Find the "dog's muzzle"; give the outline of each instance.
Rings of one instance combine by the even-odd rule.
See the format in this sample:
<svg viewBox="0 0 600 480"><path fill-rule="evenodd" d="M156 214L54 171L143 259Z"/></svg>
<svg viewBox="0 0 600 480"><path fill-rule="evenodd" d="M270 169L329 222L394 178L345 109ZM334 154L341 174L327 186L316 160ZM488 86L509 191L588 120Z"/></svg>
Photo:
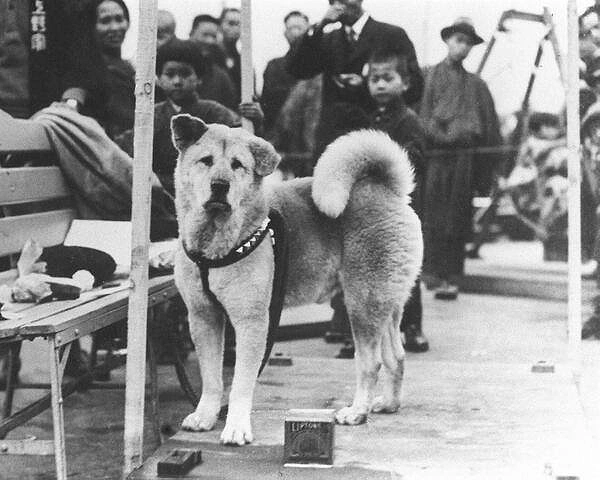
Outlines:
<svg viewBox="0 0 600 480"><path fill-rule="evenodd" d="M211 195L208 201L204 205L205 210L223 212L227 212L231 211L231 206L227 200L227 195L230 188L230 183L225 180L214 180L211 184Z"/></svg>

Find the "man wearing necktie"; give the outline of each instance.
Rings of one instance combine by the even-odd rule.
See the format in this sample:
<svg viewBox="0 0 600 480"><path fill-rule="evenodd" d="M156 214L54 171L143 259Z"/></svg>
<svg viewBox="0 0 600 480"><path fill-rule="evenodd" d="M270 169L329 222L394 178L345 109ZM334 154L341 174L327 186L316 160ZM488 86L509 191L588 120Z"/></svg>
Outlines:
<svg viewBox="0 0 600 480"><path fill-rule="evenodd" d="M360 107L369 112L375 108L369 95L364 77L368 58L374 49L389 45L399 48L409 59L410 87L405 94L405 101L410 106L416 104L422 96L424 80L416 58L414 47L403 28L374 20L362 7L362 0L329 0L330 5L322 21L313 26L292 47L286 56L286 66L289 73L300 79L311 78L318 74L323 73L322 111L317 134L318 155L328 143L334 139L330 127L333 121L332 107L338 103L350 103Z"/></svg>
<svg viewBox="0 0 600 480"><path fill-rule="evenodd" d="M315 162L328 144L338 136L355 128L353 115L345 115L340 112L362 109L367 115L377 107L369 94L366 78L368 60L375 49L392 47L406 57L409 75L407 81L409 87L404 93L405 104L412 107L419 102L423 93L424 79L418 64L414 47L404 30L397 26L374 20L362 7L362 0L329 0L329 7L322 21L311 27L292 47L286 56L286 68L295 78L306 79L323 73L322 108L316 135ZM346 310L343 303L343 294L337 294L331 301L334 312L330 331L336 336L340 334L348 336L350 331ZM339 354L340 358L352 357L354 353L353 345L349 341ZM407 325L418 322L420 331L420 318L403 318L401 329L405 329Z"/></svg>

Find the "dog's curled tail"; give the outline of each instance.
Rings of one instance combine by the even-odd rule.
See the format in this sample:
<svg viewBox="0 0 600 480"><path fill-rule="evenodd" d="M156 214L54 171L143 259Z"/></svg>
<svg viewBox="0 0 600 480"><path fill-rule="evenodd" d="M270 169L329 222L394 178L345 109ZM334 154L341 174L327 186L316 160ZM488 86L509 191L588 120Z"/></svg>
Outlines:
<svg viewBox="0 0 600 480"><path fill-rule="evenodd" d="M384 132L373 130L358 130L340 137L327 147L315 166L312 193L313 200L320 211L332 218L338 218L345 209L354 183L360 179L368 176L374 182L383 184L399 197L405 197L408 203L408 196L414 189L414 172L406 150L395 142Z"/></svg>

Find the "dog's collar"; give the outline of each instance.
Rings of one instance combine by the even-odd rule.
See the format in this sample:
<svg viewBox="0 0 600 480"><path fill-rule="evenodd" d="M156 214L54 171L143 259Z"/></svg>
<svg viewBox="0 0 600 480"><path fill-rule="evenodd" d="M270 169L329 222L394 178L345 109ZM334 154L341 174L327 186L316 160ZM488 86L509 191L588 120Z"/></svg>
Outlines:
<svg viewBox="0 0 600 480"><path fill-rule="evenodd" d="M271 238L274 246L276 240L275 233L271 225L271 219L269 215L257 230L243 241L242 240L241 244L233 249L225 256L213 259L205 257L202 252L195 252L188 249L184 241L182 241L183 249L189 259L202 268L218 268L227 266L236 263L250 254L260 245L266 236L267 232L271 233Z"/></svg>

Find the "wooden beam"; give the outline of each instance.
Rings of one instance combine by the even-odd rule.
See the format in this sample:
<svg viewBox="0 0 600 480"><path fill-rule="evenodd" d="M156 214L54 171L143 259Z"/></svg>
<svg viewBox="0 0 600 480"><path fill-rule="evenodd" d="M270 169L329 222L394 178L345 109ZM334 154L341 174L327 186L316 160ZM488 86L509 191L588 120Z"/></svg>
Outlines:
<svg viewBox="0 0 600 480"><path fill-rule="evenodd" d="M0 256L12 254L20 253L26 241L30 239L34 239L43 247L47 247L62 244L72 222L76 215L75 211L71 209L64 209L10 217L0 218Z"/></svg>
<svg viewBox="0 0 600 480"><path fill-rule="evenodd" d="M241 101L245 103L253 101L254 91L254 80L252 50L252 33L251 29L252 25L251 0L242 0L241 7ZM242 126L253 134L254 130L252 122L242 117Z"/></svg>
<svg viewBox="0 0 600 480"><path fill-rule="evenodd" d="M132 203L132 242L131 279L132 283L128 311L128 344L127 349L124 444L124 457L123 478L127 478L131 472L143 464L144 405L145 393L145 370L148 293L148 256L150 220L153 133L154 127L154 92L155 80L157 13L157 0L139 0L139 22L136 67L136 104L134 128L134 149Z"/></svg>
<svg viewBox="0 0 600 480"><path fill-rule="evenodd" d="M8 168L0 169L0 205L6 205L24 203L30 203L58 198L70 197L71 193L61 172L59 167L23 167L19 168Z"/></svg>
<svg viewBox="0 0 600 480"><path fill-rule="evenodd" d="M580 191L581 177L579 153L580 143L579 102L579 53L577 0L568 0L568 21L567 118L568 168L568 263L569 270L568 279L568 306L569 315L568 320L569 358L574 376L577 382L581 374L582 363L581 344L582 295L581 268L581 246Z"/></svg>

